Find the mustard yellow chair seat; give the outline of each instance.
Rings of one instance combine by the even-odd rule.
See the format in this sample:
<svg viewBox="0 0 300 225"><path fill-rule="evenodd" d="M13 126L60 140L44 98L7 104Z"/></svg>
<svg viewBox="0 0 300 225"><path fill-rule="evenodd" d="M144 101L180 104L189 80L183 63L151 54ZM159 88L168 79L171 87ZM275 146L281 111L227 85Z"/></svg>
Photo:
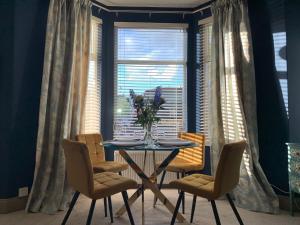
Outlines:
<svg viewBox="0 0 300 225"><path fill-rule="evenodd" d="M203 169L203 165L202 163L192 162L189 161L184 159L175 158L166 168L167 171L172 172L184 172L197 171ZM162 163L160 162L156 164L158 166Z"/></svg>
<svg viewBox="0 0 300 225"><path fill-rule="evenodd" d="M125 170L128 169L128 164L112 161L103 161L101 162L97 162L93 164L93 169L94 173L108 172L112 172L117 173Z"/></svg>
<svg viewBox="0 0 300 225"><path fill-rule="evenodd" d="M104 173L99 173L94 175L94 191L92 195L93 196L87 196L93 199L100 199L105 197L110 196L128 189L136 188L137 184L135 181L112 172L102 172Z"/></svg>
<svg viewBox="0 0 300 225"><path fill-rule="evenodd" d="M214 178L211 176L206 175L202 174L193 174L182 178L178 180L171 181L170 184L171 187L179 189L183 191L183 192L187 192L196 195L204 197L208 199L213 199L215 198L214 193Z"/></svg>

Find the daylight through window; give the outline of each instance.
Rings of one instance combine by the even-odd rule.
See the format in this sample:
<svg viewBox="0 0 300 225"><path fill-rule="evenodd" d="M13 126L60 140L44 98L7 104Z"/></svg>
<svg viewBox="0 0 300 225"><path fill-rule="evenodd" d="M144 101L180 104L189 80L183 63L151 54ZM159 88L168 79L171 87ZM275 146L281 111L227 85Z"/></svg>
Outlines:
<svg viewBox="0 0 300 225"><path fill-rule="evenodd" d="M133 23L135 24L116 24L115 35L115 61L114 114L114 138L131 137L142 137L143 133L142 128L134 123L135 119L135 111L131 107L128 101L129 94L129 90L132 89L138 94L142 94L148 97L152 97L157 86L161 86L162 90L162 95L165 99L164 110L160 110L157 115L162 119L157 125L153 127L154 136L167 137L176 137L179 131L185 131L186 123L186 76L187 34L185 25L180 24L169 27L165 24L160 26L156 24L148 24L144 26L143 24Z"/></svg>
<svg viewBox="0 0 300 225"><path fill-rule="evenodd" d="M90 49L89 62L88 83L85 108L83 129L84 133L99 133L101 126L101 71L102 59L101 55L102 33L102 24L101 20L93 17L91 25Z"/></svg>

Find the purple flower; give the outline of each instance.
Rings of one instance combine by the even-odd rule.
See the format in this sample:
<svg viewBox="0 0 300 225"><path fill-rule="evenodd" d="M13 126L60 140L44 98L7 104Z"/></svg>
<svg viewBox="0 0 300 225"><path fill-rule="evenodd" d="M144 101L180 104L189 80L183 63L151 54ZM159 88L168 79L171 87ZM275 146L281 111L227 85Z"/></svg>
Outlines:
<svg viewBox="0 0 300 225"><path fill-rule="evenodd" d="M157 87L156 87L154 99L154 103L153 101L154 106L158 107L160 104L161 99L160 101L161 97L161 87L159 86Z"/></svg>
<svg viewBox="0 0 300 225"><path fill-rule="evenodd" d="M147 126L147 125L159 122L161 120L156 115L159 110L164 108L160 106L165 103L165 99L161 97L161 91L162 91L160 86L159 86L157 87L156 88L154 98L152 99L147 98L143 95L136 95L134 91L131 88L129 91L130 95L130 99L129 97L128 100L133 108L135 109L137 119L134 123L139 124L143 127Z"/></svg>
<svg viewBox="0 0 300 225"><path fill-rule="evenodd" d="M135 108L136 110L136 95L133 89L131 89L129 90L130 96L130 98L128 100L131 106Z"/></svg>
<svg viewBox="0 0 300 225"><path fill-rule="evenodd" d="M130 89L129 93L130 91L130 98L134 101L135 101L136 95L133 89Z"/></svg>

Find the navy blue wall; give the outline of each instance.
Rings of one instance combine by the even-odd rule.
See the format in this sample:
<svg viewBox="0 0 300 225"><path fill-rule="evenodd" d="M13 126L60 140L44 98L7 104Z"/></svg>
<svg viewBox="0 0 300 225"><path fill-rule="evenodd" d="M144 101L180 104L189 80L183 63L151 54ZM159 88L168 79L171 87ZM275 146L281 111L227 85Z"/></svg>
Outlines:
<svg viewBox="0 0 300 225"><path fill-rule="evenodd" d="M288 74L289 96L289 120L290 142L296 142L300 143L300 100L299 96L300 84L300 65L299 61L300 49L300 2L297 0L288 0L286 4L286 18L287 38L287 42Z"/></svg>
<svg viewBox="0 0 300 225"><path fill-rule="evenodd" d="M7 118L10 118L11 110L10 102L9 102L11 93L10 89L12 85L12 81L8 78L13 74L13 67L12 63L13 59L13 41L12 39L14 32L12 24L13 24L14 20L13 16L14 4L12 1L5 1L0 3L0 47L1 51L0 58L0 156L0 198L6 195L8 184L8 180L10 168L9 161L9 148L10 126L9 122Z"/></svg>
<svg viewBox="0 0 300 225"><path fill-rule="evenodd" d="M271 27L270 12L273 9L269 7L267 3L274 0L256 0L254 1L249 1L249 12L252 35L256 79L257 97L257 105L258 133L260 153L260 163L270 183L284 190L288 190L287 155L285 143L288 141L288 122L283 100L281 93L279 81L276 72L274 58L274 50Z"/></svg>
<svg viewBox="0 0 300 225"><path fill-rule="evenodd" d="M18 192L18 187L31 186L33 177L35 161L35 150L38 118L40 91L42 76L43 59L45 40L45 34L48 6L48 0L25 0L19 1L5 1L0 3L0 15L5 17L0 20L1 33L0 38L4 48L1 48L0 69L1 78L0 89L1 93L0 102L1 107L0 111L1 125L0 129L1 135L1 156L0 160L1 170L0 198L6 198L16 196Z"/></svg>

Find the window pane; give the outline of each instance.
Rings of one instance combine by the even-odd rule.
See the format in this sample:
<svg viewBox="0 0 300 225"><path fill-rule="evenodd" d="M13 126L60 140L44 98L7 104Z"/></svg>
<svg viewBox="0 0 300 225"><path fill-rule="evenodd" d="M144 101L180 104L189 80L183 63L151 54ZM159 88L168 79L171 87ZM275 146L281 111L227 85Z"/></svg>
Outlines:
<svg viewBox="0 0 300 225"><path fill-rule="evenodd" d="M181 29L145 29L123 28L118 28L118 41L117 45L118 51L118 60L141 60L164 61L185 61L185 53L186 51L185 46L186 32Z"/></svg>
<svg viewBox="0 0 300 225"><path fill-rule="evenodd" d="M158 86L162 86L163 88L168 87L184 87L184 77L185 69L184 65L148 65L126 64L117 64L117 73L118 75L117 80L118 84L117 89L118 94L123 94L128 95L130 89L134 89L137 94L143 94L147 90Z"/></svg>
<svg viewBox="0 0 300 225"><path fill-rule="evenodd" d="M129 90L132 89L138 94L142 94L147 98L153 98L156 86L161 86L162 90L162 96L167 102L163 105L164 109L158 112L158 117L162 120L152 128L155 135L170 137L176 137L179 132L185 130L186 109L185 104L186 63L185 59L186 49L186 31L182 29L149 29L127 28L116 28L117 43L115 65L115 87L114 110L114 138L127 137L143 137L143 131L141 126L134 123L136 119L136 114L128 102Z"/></svg>

